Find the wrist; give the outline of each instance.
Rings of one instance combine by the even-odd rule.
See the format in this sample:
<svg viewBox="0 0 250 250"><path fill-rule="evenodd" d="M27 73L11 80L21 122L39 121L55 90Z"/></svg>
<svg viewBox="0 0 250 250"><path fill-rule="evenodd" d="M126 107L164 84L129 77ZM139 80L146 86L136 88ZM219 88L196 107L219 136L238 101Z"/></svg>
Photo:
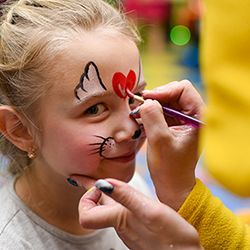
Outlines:
<svg viewBox="0 0 250 250"><path fill-rule="evenodd" d="M189 195L195 185L196 181L195 182L195 178L192 182L188 183L182 183L182 185L175 183L167 182L169 183L163 182L165 183L155 183L155 188L158 199L163 203L169 206L176 211L178 211L181 207Z"/></svg>

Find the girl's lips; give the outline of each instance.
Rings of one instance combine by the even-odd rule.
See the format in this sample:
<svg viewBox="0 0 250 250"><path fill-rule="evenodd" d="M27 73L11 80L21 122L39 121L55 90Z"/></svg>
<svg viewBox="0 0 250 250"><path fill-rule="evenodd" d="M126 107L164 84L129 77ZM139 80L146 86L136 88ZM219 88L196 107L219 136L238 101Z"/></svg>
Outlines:
<svg viewBox="0 0 250 250"><path fill-rule="evenodd" d="M128 153L124 155L117 157L109 158L105 158L108 160L110 160L120 162L129 162L135 159L135 151Z"/></svg>

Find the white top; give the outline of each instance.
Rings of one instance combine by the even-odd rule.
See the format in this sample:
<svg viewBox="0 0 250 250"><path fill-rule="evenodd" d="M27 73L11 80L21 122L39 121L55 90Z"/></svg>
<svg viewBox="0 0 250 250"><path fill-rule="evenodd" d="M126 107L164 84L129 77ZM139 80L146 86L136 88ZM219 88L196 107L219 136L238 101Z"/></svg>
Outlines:
<svg viewBox="0 0 250 250"><path fill-rule="evenodd" d="M126 250L128 249L119 238L113 228L102 229L96 231L92 234L84 236L73 235L59 229L51 225L39 217L21 201L15 192L14 187L14 180L12 179L0 189L0 250L43 250L41 249L52 250L81 250ZM133 179L132 183L136 184L137 188L147 194L150 192L141 178L137 173Z"/></svg>

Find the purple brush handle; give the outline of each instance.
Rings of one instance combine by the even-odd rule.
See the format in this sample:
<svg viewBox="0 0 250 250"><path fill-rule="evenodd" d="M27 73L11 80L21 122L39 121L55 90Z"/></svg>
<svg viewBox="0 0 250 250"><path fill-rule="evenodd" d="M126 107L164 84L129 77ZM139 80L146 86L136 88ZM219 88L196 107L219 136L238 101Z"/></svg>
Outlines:
<svg viewBox="0 0 250 250"><path fill-rule="evenodd" d="M205 123L201 121L190 116L184 114L176 110L163 106L163 110L164 114L174 118L176 118L180 120L184 121L196 127L200 127L200 125L206 125Z"/></svg>

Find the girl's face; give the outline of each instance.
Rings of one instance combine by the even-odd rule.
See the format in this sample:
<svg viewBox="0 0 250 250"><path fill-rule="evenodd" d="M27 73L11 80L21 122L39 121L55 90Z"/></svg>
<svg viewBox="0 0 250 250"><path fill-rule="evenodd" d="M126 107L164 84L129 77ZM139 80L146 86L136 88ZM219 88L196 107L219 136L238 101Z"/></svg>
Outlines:
<svg viewBox="0 0 250 250"><path fill-rule="evenodd" d="M135 161L135 155L145 138L142 125L128 114L139 104L133 103L126 95L125 90L127 86L132 92L137 93L144 89L145 85L138 50L134 42L122 34L111 36L103 36L94 32L80 36L70 43L66 51L56 59L53 67L55 77L51 79L53 83L53 87L43 101L40 118L42 131L38 143L38 157L35 161L39 169L55 172L65 179L75 174L90 177L96 179L110 177L117 178L128 182L134 173Z"/></svg>

